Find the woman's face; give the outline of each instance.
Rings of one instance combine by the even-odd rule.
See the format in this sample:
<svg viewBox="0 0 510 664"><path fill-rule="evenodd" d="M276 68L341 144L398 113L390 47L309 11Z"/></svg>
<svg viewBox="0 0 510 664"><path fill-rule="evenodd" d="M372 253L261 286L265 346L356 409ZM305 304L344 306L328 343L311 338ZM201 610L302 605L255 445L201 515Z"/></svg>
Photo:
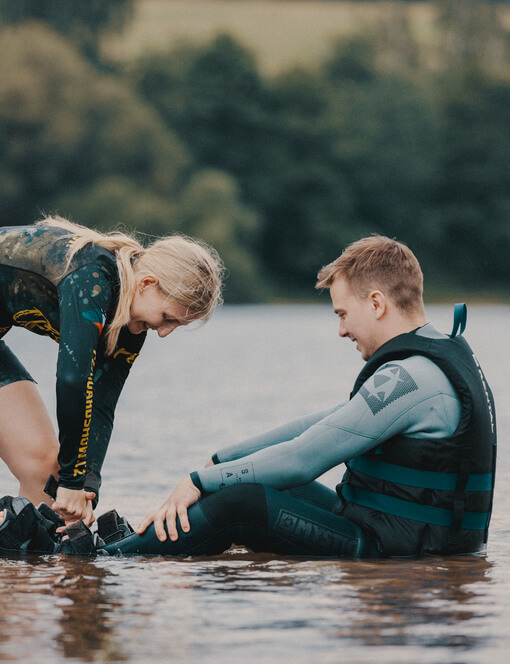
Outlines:
<svg viewBox="0 0 510 664"><path fill-rule="evenodd" d="M130 332L135 335L150 329L155 330L162 339L182 325L186 325L192 320L186 316L187 308L170 299L162 293L159 287L157 278L152 276L142 277L139 282L132 301L130 311L130 320L127 325Z"/></svg>

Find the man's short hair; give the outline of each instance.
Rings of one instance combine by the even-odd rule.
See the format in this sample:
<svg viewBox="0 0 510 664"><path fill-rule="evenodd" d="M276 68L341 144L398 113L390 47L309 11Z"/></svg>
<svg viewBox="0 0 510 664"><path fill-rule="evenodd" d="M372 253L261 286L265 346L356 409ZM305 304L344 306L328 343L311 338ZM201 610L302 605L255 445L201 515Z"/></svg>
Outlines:
<svg viewBox="0 0 510 664"><path fill-rule="evenodd" d="M316 288L330 288L334 281L341 277L345 279L353 291L361 298L367 297L372 290L380 290L390 297L397 307L405 313L413 313L423 308L423 274L417 258L405 244L381 235L374 235L359 240L349 245L336 260L322 268L318 274Z"/></svg>

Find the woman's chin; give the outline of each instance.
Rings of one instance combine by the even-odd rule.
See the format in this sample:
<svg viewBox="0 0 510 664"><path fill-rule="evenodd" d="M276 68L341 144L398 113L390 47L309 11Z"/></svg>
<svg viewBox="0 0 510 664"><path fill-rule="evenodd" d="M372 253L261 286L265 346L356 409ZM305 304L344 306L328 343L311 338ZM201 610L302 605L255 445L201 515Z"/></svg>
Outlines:
<svg viewBox="0 0 510 664"><path fill-rule="evenodd" d="M145 329L144 325L142 323L136 322L131 322L127 324L128 331L132 334L138 334L142 333Z"/></svg>

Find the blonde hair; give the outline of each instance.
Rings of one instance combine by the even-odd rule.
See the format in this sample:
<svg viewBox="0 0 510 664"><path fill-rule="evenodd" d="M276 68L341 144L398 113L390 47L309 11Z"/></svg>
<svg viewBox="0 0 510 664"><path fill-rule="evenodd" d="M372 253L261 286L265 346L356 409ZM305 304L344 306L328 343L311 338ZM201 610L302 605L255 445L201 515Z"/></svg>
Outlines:
<svg viewBox="0 0 510 664"><path fill-rule="evenodd" d="M92 242L114 253L118 269L120 285L118 302L113 319L105 331L107 355L111 355L115 349L121 328L129 322L131 305L137 283L141 277L152 275L158 278L158 287L164 295L186 308L188 317L192 320L208 320L212 314L215 307L222 302L221 289L224 267L218 253L211 247L196 239L178 234L158 239L146 248L133 237L121 232L102 233L74 223L60 217L56 216L46 218L36 224L62 228L73 234L73 242L69 248L64 274L68 271L72 260L76 253Z"/></svg>
<svg viewBox="0 0 510 664"><path fill-rule="evenodd" d="M378 235L374 235L359 240L349 245L336 260L322 268L318 274L316 288L329 288L335 280L341 277L345 279L353 290L362 298L366 298L372 289L378 288L385 292L402 312L409 314L423 310L423 274L417 258L406 245L393 239Z"/></svg>

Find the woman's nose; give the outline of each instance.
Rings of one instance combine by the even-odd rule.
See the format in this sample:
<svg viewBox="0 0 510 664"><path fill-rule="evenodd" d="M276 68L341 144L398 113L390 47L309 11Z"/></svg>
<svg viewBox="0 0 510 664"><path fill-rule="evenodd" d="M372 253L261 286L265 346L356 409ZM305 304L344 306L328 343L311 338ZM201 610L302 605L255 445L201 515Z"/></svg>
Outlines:
<svg viewBox="0 0 510 664"><path fill-rule="evenodd" d="M173 332L176 326L172 326L164 325L166 326L161 326L157 328L157 332L159 337L161 338L165 338L167 336L172 332Z"/></svg>

